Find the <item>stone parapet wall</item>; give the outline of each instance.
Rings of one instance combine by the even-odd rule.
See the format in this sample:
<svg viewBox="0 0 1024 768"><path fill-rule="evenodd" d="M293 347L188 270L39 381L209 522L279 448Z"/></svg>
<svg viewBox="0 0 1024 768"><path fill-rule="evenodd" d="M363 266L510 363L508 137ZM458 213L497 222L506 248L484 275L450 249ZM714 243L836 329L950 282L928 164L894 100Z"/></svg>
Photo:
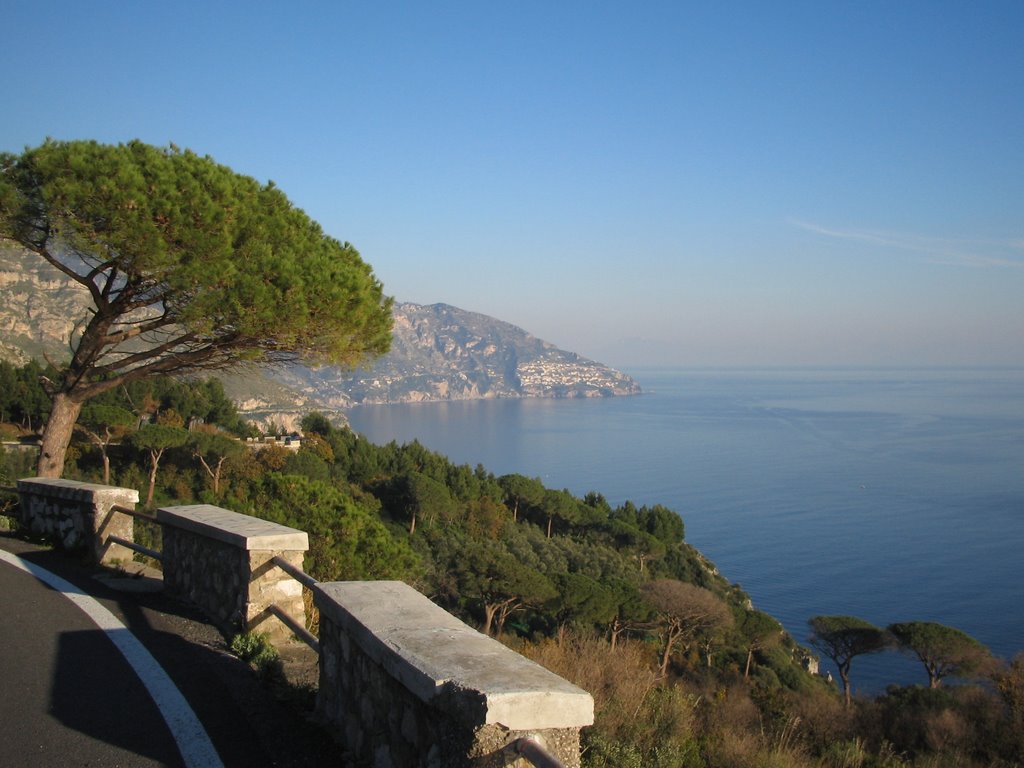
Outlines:
<svg viewBox="0 0 1024 768"><path fill-rule="evenodd" d="M580 766L579 729L593 723L593 700L589 694L469 627L402 582L345 582L317 584L312 591L320 614L321 669L317 714L333 728L352 759L382 768L473 766L503 766L517 764L505 748L521 737L534 737L568 768Z"/></svg>
<svg viewBox="0 0 1024 768"><path fill-rule="evenodd" d="M163 557L164 589L168 594L193 603L223 629L264 632L276 643L288 642L294 633L284 624L266 611L275 604L299 625L304 627L305 613L301 585L271 561L278 555L301 571L309 537L305 532L210 505L191 505L158 508L156 517L163 530Z"/></svg>
<svg viewBox="0 0 1024 768"><path fill-rule="evenodd" d="M529 765L510 748L522 737L539 743L567 768L580 768L580 729L593 723L594 705L591 695L460 621L402 582L320 582L311 587L320 616L320 681L316 713L344 745L349 763L384 768L484 768ZM277 556L300 571L308 544L307 533L208 504L158 508L155 520L162 526L164 591L194 604L217 624L228 630L265 632L276 645L291 641L292 630L268 610L275 605L298 627L306 624L302 586L273 561ZM135 507L138 491L57 479L18 480L20 524L32 531L50 536L67 549L87 549L97 562L130 561L133 551L107 540L111 534L132 542L133 517L112 510L113 506Z"/></svg>
<svg viewBox="0 0 1024 768"><path fill-rule="evenodd" d="M49 538L62 548L73 551L85 551L94 562L108 564L132 561L134 551L108 540L113 535L127 541L134 541L134 520L130 515L113 511L114 505L134 509L139 497L138 490L52 478L30 478L17 481L19 500L18 521L26 529Z"/></svg>

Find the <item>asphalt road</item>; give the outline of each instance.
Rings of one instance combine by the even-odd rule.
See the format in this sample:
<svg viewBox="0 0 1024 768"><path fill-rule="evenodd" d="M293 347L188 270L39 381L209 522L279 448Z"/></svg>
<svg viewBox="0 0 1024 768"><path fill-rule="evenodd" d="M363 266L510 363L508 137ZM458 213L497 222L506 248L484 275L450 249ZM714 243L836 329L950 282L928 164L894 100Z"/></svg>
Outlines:
<svg viewBox="0 0 1024 768"><path fill-rule="evenodd" d="M225 652L225 639L186 607L155 594L112 588L121 582L96 579L97 571L70 557L0 533L0 548L71 584L71 599L31 574L0 558L0 766L57 766L124 767L173 766L196 768L278 766L296 768L343 765L330 736L309 722L301 705L273 694L246 665ZM142 663L145 684L129 660L140 654L157 662L155 668ZM109 617L103 630L85 610ZM166 675L154 689L153 678Z"/></svg>

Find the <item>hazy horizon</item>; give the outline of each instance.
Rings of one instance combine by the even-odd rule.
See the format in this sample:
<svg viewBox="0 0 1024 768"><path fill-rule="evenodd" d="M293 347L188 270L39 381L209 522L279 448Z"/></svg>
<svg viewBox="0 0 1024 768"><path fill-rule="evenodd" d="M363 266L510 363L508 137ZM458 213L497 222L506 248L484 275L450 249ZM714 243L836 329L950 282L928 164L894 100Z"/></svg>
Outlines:
<svg viewBox="0 0 1024 768"><path fill-rule="evenodd" d="M869 2L853 4L521 3L505 7L465 2L277 5L184 2L171 5L13 1L7 5L0 151L19 152L48 138L183 145L262 181L272 180L331 235L355 244L395 299L423 304L443 302L508 321L551 343L621 369L646 366L1024 366L1024 5L1019 3Z"/></svg>

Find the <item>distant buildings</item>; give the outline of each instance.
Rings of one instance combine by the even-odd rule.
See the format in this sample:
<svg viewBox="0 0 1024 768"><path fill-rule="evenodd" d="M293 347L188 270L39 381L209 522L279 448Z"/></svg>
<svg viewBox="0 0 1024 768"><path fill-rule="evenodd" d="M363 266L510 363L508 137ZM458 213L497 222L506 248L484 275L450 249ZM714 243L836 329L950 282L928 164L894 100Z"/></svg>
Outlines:
<svg viewBox="0 0 1024 768"><path fill-rule="evenodd" d="M284 448L288 450L297 451L300 449L302 442L302 435L296 432L282 436L266 436L258 438L248 438L246 441L247 446L254 451L258 451L271 446L276 446Z"/></svg>

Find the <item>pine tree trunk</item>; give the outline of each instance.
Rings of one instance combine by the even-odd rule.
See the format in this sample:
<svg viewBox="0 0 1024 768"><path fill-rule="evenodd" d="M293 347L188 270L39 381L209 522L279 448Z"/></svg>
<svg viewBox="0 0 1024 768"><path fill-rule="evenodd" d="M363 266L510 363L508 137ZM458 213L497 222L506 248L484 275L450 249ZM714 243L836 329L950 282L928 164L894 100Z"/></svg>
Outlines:
<svg viewBox="0 0 1024 768"><path fill-rule="evenodd" d="M485 616L485 623L481 633L486 635L490 635L492 625L495 614L498 608L497 604L484 604Z"/></svg>
<svg viewBox="0 0 1024 768"><path fill-rule="evenodd" d="M660 676L663 678L667 677L667 673L671 658L673 647L672 642L666 641L665 647L663 653L660 666Z"/></svg>
<svg viewBox="0 0 1024 768"><path fill-rule="evenodd" d="M70 396L64 393L58 393L53 397L52 410L42 436L41 448L37 470L39 477L58 478L63 475L65 458L72 436L75 424L82 408L82 403L72 400Z"/></svg>
<svg viewBox="0 0 1024 768"><path fill-rule="evenodd" d="M660 673L663 678L667 676L669 666L672 654L677 644L684 634L684 630L677 625L673 626L668 626L665 631L665 648L662 657L660 669Z"/></svg>
<svg viewBox="0 0 1024 768"><path fill-rule="evenodd" d="M625 628L621 621L617 618L612 621L610 628L610 650L614 651L616 648L619 636L625 631Z"/></svg>
<svg viewBox="0 0 1024 768"><path fill-rule="evenodd" d="M165 449L150 449L151 463L151 469L149 477L149 484L145 506L147 509L151 507L154 495L156 478L160 459Z"/></svg>
<svg viewBox="0 0 1024 768"><path fill-rule="evenodd" d="M496 637L500 638L503 633L504 626L507 620L515 611L524 606L524 603L514 598L507 601L499 610Z"/></svg>
<svg viewBox="0 0 1024 768"><path fill-rule="evenodd" d="M219 490L222 467L225 460L223 456L217 463L213 479L213 488L215 496L219 496L220 490Z"/></svg>

